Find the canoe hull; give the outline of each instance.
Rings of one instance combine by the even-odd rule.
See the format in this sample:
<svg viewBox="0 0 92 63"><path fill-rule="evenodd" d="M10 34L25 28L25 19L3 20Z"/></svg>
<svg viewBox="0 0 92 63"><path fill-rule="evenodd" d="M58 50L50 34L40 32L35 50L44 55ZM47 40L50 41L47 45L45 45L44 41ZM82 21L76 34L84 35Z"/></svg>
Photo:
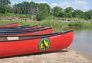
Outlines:
<svg viewBox="0 0 92 63"><path fill-rule="evenodd" d="M46 49L41 49L40 47L41 43L44 38L33 39L27 40L14 41L8 42L0 42L0 58L5 57L7 57L19 55L30 54L43 52L58 51L65 48L69 47L72 42L73 38L73 32L68 32L63 34L50 37L45 38L48 40L49 40L49 45L47 42L48 47L47 48L46 47L46 43L44 47L46 48Z"/></svg>
<svg viewBox="0 0 92 63"><path fill-rule="evenodd" d="M0 26L0 28L6 28L13 27L22 26L17 23L10 23L12 24L8 24Z"/></svg>
<svg viewBox="0 0 92 63"><path fill-rule="evenodd" d="M53 33L53 32L52 28L45 28L41 29L40 31L40 29L32 31L30 30L26 32L22 33L21 32L19 33L15 33L17 34L13 33L0 33L0 36L24 36L35 35L48 34ZM26 30L25 29L25 31L26 31Z"/></svg>

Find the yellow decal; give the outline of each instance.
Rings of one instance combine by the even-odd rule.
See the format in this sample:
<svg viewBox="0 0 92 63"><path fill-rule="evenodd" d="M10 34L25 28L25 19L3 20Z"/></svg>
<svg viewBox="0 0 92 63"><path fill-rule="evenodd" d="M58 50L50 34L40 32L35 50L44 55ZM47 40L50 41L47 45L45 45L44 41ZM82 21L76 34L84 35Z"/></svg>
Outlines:
<svg viewBox="0 0 92 63"><path fill-rule="evenodd" d="M40 50L47 50L49 48L50 44L50 43L49 39L45 38L44 38L40 41L39 46Z"/></svg>

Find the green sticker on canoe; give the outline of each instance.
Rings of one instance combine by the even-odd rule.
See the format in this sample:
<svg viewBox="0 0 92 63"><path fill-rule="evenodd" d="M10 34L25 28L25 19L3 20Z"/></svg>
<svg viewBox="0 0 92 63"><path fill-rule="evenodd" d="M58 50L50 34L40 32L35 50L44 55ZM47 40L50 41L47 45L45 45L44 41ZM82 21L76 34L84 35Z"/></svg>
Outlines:
<svg viewBox="0 0 92 63"><path fill-rule="evenodd" d="M48 49L50 46L50 42L48 38L42 38L39 44L39 46L40 50L44 50L43 51Z"/></svg>

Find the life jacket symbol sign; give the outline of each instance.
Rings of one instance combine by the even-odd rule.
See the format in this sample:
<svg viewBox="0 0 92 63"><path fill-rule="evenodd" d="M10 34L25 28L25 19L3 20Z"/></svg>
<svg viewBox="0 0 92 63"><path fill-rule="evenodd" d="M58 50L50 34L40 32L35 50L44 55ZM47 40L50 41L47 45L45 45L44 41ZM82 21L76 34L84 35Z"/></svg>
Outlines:
<svg viewBox="0 0 92 63"><path fill-rule="evenodd" d="M40 50L44 50L43 51L48 49L50 45L50 43L49 39L45 38L41 39L41 40L39 44L39 46Z"/></svg>

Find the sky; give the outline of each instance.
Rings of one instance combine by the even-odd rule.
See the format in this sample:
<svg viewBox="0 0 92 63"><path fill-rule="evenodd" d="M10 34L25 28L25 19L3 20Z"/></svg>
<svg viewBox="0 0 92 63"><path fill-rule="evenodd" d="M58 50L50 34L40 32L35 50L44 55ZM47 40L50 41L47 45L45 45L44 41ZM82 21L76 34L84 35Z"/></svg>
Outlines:
<svg viewBox="0 0 92 63"><path fill-rule="evenodd" d="M32 1L38 3L48 3L52 8L56 6L58 6L65 9L65 8L69 7L73 7L75 9L79 9L84 11L91 10L92 8L92 0L11 0L12 4L19 3L25 1L31 2Z"/></svg>

